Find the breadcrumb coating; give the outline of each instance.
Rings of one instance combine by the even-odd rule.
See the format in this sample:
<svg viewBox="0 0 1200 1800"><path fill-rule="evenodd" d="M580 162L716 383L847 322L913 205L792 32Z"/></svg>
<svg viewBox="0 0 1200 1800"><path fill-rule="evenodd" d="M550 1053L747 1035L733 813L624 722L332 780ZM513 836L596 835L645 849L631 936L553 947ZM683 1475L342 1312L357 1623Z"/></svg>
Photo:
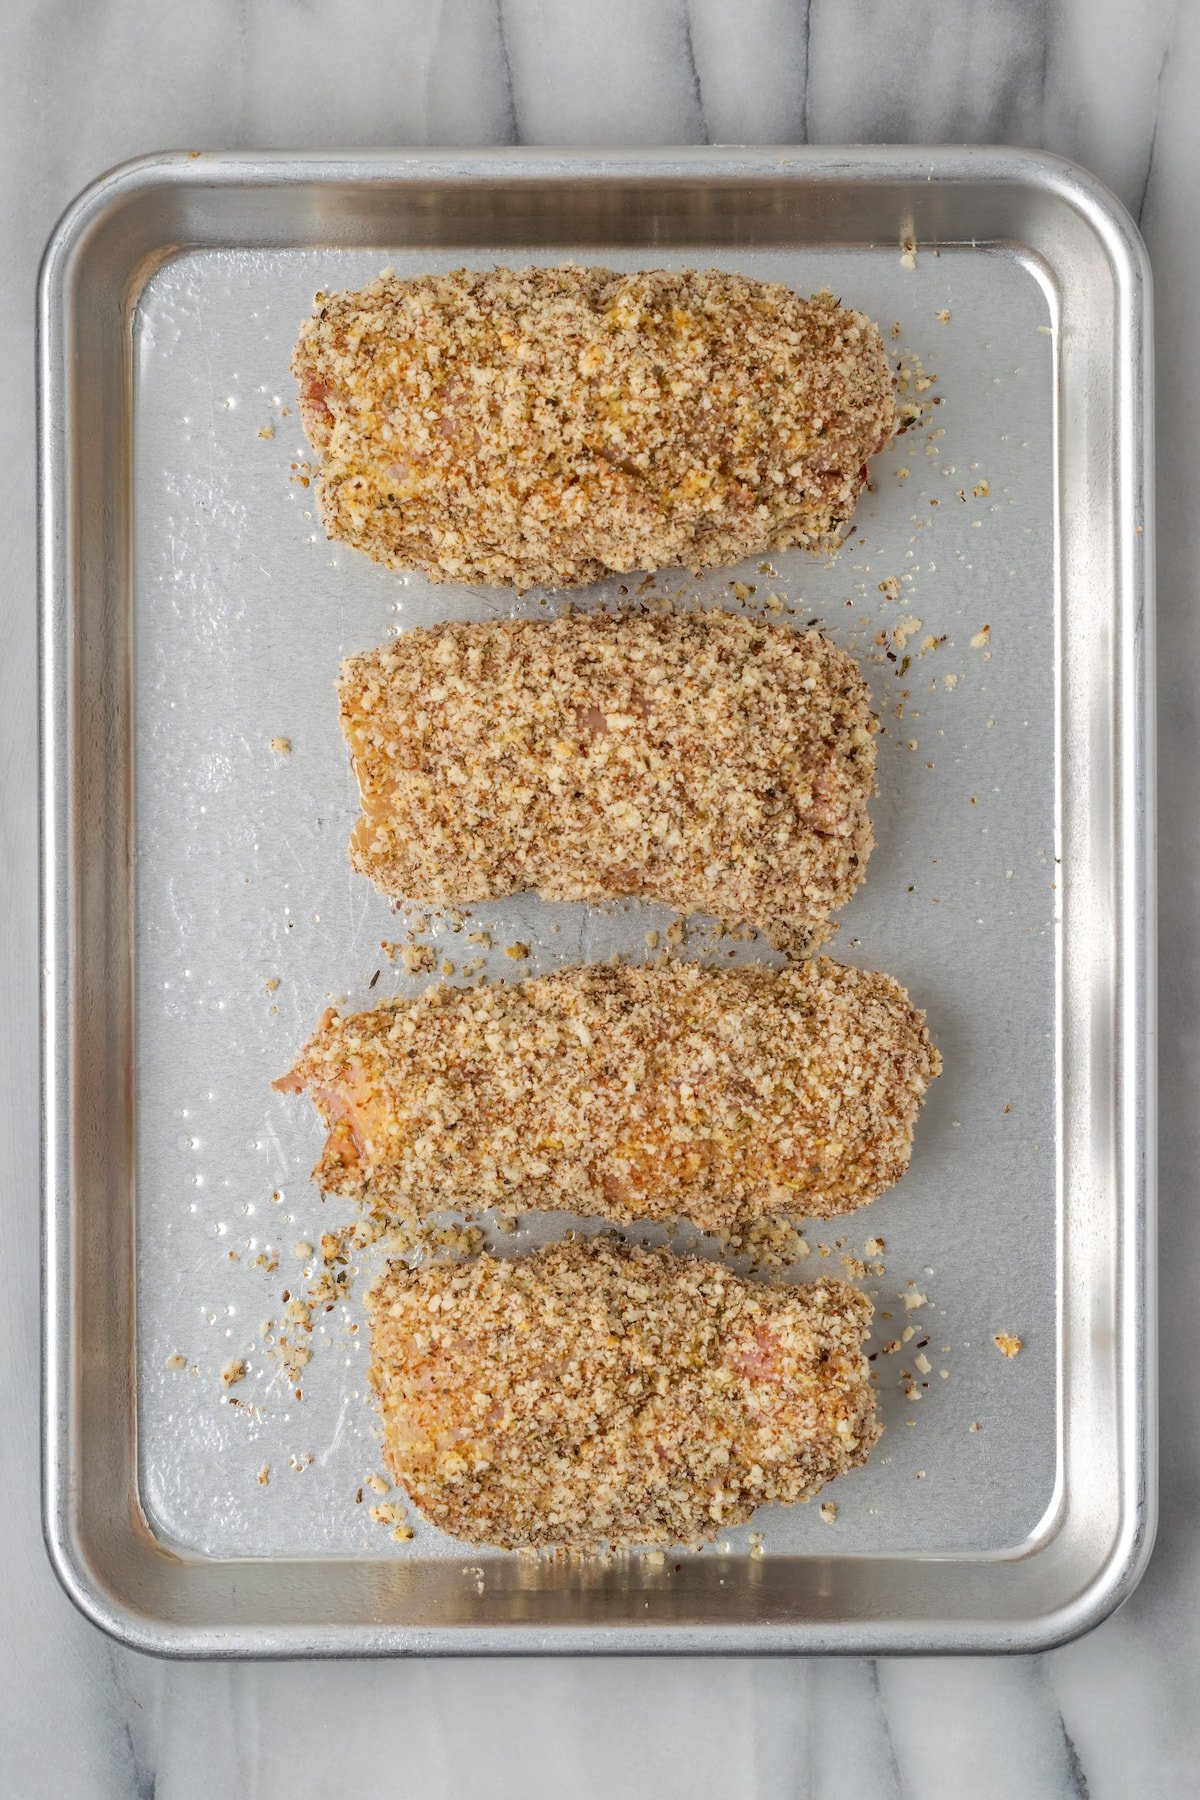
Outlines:
<svg viewBox="0 0 1200 1800"><path fill-rule="evenodd" d="M323 1190L356 1199L401 1223L440 1209L563 1209L620 1221L685 1217L709 1231L778 1212L825 1218L871 1202L901 1177L910 1158L916 1112L941 1063L919 1012L891 978L818 959L778 971L762 968L584 966L512 983L465 989L440 985L344 1019L331 1011L278 1088L310 1092L330 1131L314 1177Z"/></svg>
<svg viewBox="0 0 1200 1800"><path fill-rule="evenodd" d="M835 1278L794 1289L746 1282L711 1262L597 1240L557 1245L511 1261L483 1256L465 1267L391 1265L370 1295L372 1379L381 1407L387 1467L425 1518L458 1539L505 1548L564 1547L585 1551L641 1544L697 1544L748 1518L759 1505L802 1501L865 1459L881 1433L862 1345L874 1309L862 1292Z"/></svg>
<svg viewBox="0 0 1200 1800"><path fill-rule="evenodd" d="M719 611L640 614L595 612L542 620L509 619L409 630L385 647L345 662L340 683L342 721L359 779L364 812L350 844L352 864L387 893L425 903L460 905L529 888L559 900L631 896L760 926L777 939L810 942L861 882L874 840L867 807L875 783L875 723L866 684L854 660L822 636Z"/></svg>
<svg viewBox="0 0 1200 1800"><path fill-rule="evenodd" d="M681 565L698 570L769 550L827 544L847 518L866 479L866 461L889 441L896 427L892 376L877 328L825 292L804 300L785 287L715 270L617 272L569 266L378 279L359 292L317 296L317 312L302 328L293 359L306 431L320 463L318 490L326 531L387 565L419 569L434 579L499 585L580 584L617 572Z"/></svg>

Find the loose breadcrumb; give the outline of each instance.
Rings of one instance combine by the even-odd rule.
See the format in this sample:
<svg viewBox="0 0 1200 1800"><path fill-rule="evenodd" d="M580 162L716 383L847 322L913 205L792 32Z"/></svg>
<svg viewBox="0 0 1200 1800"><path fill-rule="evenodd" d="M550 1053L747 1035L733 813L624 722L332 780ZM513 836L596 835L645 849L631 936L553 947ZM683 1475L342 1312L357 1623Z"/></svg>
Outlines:
<svg viewBox="0 0 1200 1800"><path fill-rule="evenodd" d="M413 975L430 972L435 967L436 957L432 946L423 944L405 944L399 951L399 959L408 974Z"/></svg>
<svg viewBox="0 0 1200 1800"><path fill-rule="evenodd" d="M304 324L293 358L305 430L320 461L318 488L325 530L387 565L419 568L434 579L517 586L588 583L610 572L731 564L765 549L828 544L849 515L866 478L865 462L888 442L896 426L892 376L877 329L825 292L805 301L787 288L720 271L613 271L567 266L377 279L362 291L318 296L316 315Z"/></svg>
<svg viewBox="0 0 1200 1800"><path fill-rule="evenodd" d="M405 1523L403 1509L394 1502L386 1502L378 1505L371 1505L368 1509L369 1516L373 1522L397 1528Z"/></svg>
<svg viewBox="0 0 1200 1800"><path fill-rule="evenodd" d="M746 1261L751 1273L776 1273L809 1256L810 1247L794 1219L779 1214L767 1217L741 1218L719 1229L715 1234L720 1247L732 1256Z"/></svg>
<svg viewBox="0 0 1200 1800"><path fill-rule="evenodd" d="M916 1113L941 1064L919 1013L892 979L819 958L779 970L688 965L574 967L513 984L428 988L417 1000L394 999L343 1020L331 1009L279 1089L310 1092L330 1131L314 1176L324 1190L360 1200L405 1222L442 1208L549 1207L625 1220L685 1216L711 1230L776 1212L824 1218L869 1202L898 1180L909 1162ZM904 1295L906 1307L924 1304L924 1296Z"/></svg>
<svg viewBox="0 0 1200 1800"><path fill-rule="evenodd" d="M924 622L919 618L911 615L903 618L892 628L891 635L896 647L901 650L905 648L910 637L922 628Z"/></svg>
<svg viewBox="0 0 1200 1800"><path fill-rule="evenodd" d="M352 864L390 895L435 904L478 901L530 888L555 901L631 896L756 925L801 942L810 941L859 886L874 841L867 806L875 780L875 721L865 681L852 659L821 636L719 611L568 614L550 621L510 619L412 629L379 650L346 661L340 683L342 721L360 781L363 814L350 843Z"/></svg>
<svg viewBox="0 0 1200 1800"><path fill-rule="evenodd" d="M506 1548L564 1546L586 1551L639 1544L699 1543L750 1517L757 1506L806 1499L835 1476L863 1462L881 1432L861 1345L873 1309L864 1294L833 1278L798 1289L757 1286L705 1261L591 1239L500 1262L486 1255L466 1267L415 1269L393 1263L367 1300L372 1320L372 1378L383 1412L385 1460L423 1515L457 1538Z"/></svg>
<svg viewBox="0 0 1200 1800"><path fill-rule="evenodd" d="M187 1369L187 1358L178 1352L168 1356L165 1361L165 1368L170 1371L175 1372Z"/></svg>
<svg viewBox="0 0 1200 1800"><path fill-rule="evenodd" d="M994 1338L994 1342L1006 1358L1011 1359L1016 1357L1022 1349L1022 1340L1018 1337L1006 1334L997 1334Z"/></svg>
<svg viewBox="0 0 1200 1800"><path fill-rule="evenodd" d="M837 1502L827 1501L820 1504L819 1513L822 1521L828 1524L835 1522L838 1512Z"/></svg>
<svg viewBox="0 0 1200 1800"><path fill-rule="evenodd" d="M270 739L270 749L276 754L290 754L292 746L289 738L282 736L275 736Z"/></svg>
<svg viewBox="0 0 1200 1800"><path fill-rule="evenodd" d="M221 1380L225 1386L232 1386L242 1381L248 1373L248 1366L244 1358L234 1358L229 1361L221 1371Z"/></svg>

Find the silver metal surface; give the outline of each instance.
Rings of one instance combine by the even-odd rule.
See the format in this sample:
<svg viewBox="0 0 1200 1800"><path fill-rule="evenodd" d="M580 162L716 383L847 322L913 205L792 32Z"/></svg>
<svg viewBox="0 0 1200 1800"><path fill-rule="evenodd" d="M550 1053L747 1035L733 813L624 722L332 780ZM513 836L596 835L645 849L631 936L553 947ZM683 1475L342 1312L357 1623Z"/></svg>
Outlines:
<svg viewBox="0 0 1200 1800"><path fill-rule="evenodd" d="M701 151L600 155L526 151L279 157L170 155L115 172L78 200L49 245L41 286L47 1537L58 1574L85 1612L126 1641L169 1654L1026 1649L1065 1639L1102 1617L1136 1582L1153 1534L1151 972L1148 270L1133 225L1091 178L1058 161L1005 151ZM863 660L883 718L876 853L833 949L905 980L946 1056L905 1181L873 1208L811 1233L799 1280L882 1237L865 1279L880 1308L872 1344L887 1435L868 1467L837 1484L834 1526L813 1507L766 1512L717 1547L668 1562L546 1563L466 1550L426 1527L398 1546L355 1497L378 1460L360 1308L367 1258L348 1302L320 1319L298 1401L259 1331L303 1280L295 1250L349 1215L308 1185L318 1132L307 1108L270 1090L325 1004L417 989L379 950L405 926L344 858L355 802L332 691L339 658L418 622L557 605L400 578L324 540L309 489L287 358L314 291L397 271L569 257L619 266L717 264L810 290L829 284L918 357L942 403L877 462L848 545L827 562L793 553L701 578L658 577L656 592L816 621ZM492 935L491 973L515 973L502 946L527 940L534 969L645 947L662 909L554 907L528 898L473 910ZM457 971L476 950L443 923L430 938ZM529 1220L514 1247L566 1228L562 1218ZM762 955L697 935L688 954ZM228 1393L219 1372L236 1356L250 1374ZM1024 1340L1010 1363L992 1341L1006 1331ZM616 581L581 602L612 603Z"/></svg>

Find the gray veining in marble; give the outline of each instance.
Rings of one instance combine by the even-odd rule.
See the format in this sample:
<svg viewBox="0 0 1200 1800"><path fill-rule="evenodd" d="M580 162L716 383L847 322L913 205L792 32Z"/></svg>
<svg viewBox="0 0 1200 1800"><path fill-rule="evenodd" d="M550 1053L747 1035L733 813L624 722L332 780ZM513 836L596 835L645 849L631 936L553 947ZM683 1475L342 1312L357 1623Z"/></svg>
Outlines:
<svg viewBox="0 0 1200 1800"><path fill-rule="evenodd" d="M1192 1370L1200 1347L1197 1306L1200 1031L1200 785L1194 776L1200 636L1194 589L1200 558L1200 342L1193 320L1200 275L1195 191L1200 157L1200 5L1101 0L623 0L8 0L0 10L0 326L11 389L0 432L11 501L4 560L0 725L0 1011L6 1043L0 1133L6 1152L0 1223L9 1302L0 1315L0 1621L0 1789L14 1800L183 1800L396 1794L431 1800L462 1796L766 1796L943 1800L1110 1800L1198 1791L1189 1720L1200 1692L1200 1434ZM92 174L134 153L173 145L252 146L496 142L679 143L700 141L955 141L1024 143L1074 156L1110 183L1141 220L1155 267L1158 294L1161 746L1163 1505L1158 1547L1145 1580L1125 1609L1084 1641L1039 1658L880 1662L560 1663L258 1666L162 1666L117 1649L77 1616L57 1589L39 1543L37 1472L37 1092L31 1047L36 1026L32 302L36 257L59 210Z"/></svg>

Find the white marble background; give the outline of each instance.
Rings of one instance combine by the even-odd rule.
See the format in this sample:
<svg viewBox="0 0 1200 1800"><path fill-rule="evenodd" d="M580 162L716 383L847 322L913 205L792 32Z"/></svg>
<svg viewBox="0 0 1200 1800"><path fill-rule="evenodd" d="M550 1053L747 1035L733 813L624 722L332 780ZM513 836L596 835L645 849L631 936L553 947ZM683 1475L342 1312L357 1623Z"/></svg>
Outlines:
<svg viewBox="0 0 1200 1800"><path fill-rule="evenodd" d="M1196 173L1200 166L1200 4L1163 0L515 0L4 0L0 7L0 320L10 397L0 412L0 448L12 505L4 544L0 842L2 1245L8 1295L0 1323L0 1791L12 1800L259 1800L382 1794L436 1800L466 1796L791 1797L950 1800L1164 1797L1200 1792L1190 1726L1200 1695L1200 1443L1193 1371L1200 1348L1200 1315L1193 1299L1200 1242L1195 1186L1200 1157L1200 968L1193 950L1200 889L1200 787L1194 772L1200 644L1194 574L1200 563L1200 332ZM1008 142L1076 156L1113 186L1140 219L1154 262L1158 289L1161 751L1163 1509L1158 1546L1145 1581L1123 1611L1081 1642L1041 1657L965 1660L164 1665L119 1650L76 1615L56 1586L40 1545L37 1461L37 1248L34 634L33 295L37 255L60 209L92 174L135 153L171 146L264 147L487 143L683 143L702 142Z"/></svg>

